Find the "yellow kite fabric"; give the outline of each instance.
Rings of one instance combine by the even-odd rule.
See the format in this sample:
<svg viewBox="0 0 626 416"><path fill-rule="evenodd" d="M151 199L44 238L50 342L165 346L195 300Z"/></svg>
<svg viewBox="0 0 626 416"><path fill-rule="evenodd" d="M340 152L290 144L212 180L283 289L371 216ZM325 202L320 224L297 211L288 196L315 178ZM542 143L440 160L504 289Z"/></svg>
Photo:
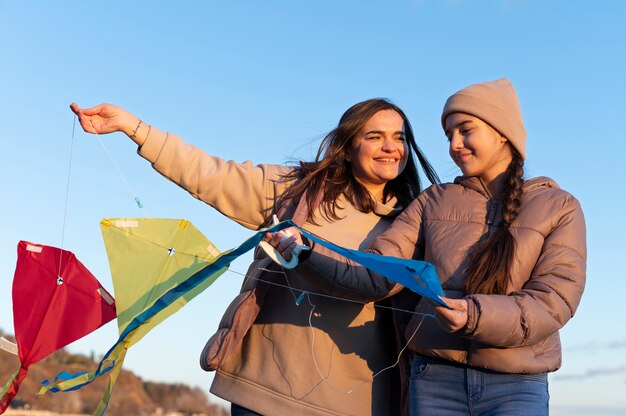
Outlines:
<svg viewBox="0 0 626 416"><path fill-rule="evenodd" d="M103 219L100 224L107 252L116 297L118 326L120 335L131 321L149 307L166 292L175 287L216 259L221 252L187 220L165 219ZM223 268L220 272L215 274L162 310L135 331L129 346L137 342L155 326L174 313L210 285L227 269Z"/></svg>
<svg viewBox="0 0 626 416"><path fill-rule="evenodd" d="M187 220L171 219L157 219L120 218L101 220L101 228L107 252L116 297L117 319L120 336L117 342L106 354L95 372L79 374L60 373L53 384L45 381L40 393L74 390L90 383L93 379L110 371L110 380L103 399L95 414L100 416L106 410L112 390L122 365L127 349L138 341L155 326L174 313L215 281L227 269L228 264L216 265L215 261L222 253ZM217 267L207 268L210 264ZM188 279L196 275L197 279Z"/></svg>

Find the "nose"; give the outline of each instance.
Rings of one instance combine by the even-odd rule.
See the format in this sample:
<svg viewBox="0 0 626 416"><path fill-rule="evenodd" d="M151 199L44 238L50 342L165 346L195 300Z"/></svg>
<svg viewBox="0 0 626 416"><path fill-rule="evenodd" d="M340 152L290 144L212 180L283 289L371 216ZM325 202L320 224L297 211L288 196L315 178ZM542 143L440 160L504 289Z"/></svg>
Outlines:
<svg viewBox="0 0 626 416"><path fill-rule="evenodd" d="M451 150L457 150L463 148L463 139L461 135L457 133L453 133L449 140L449 145Z"/></svg>
<svg viewBox="0 0 626 416"><path fill-rule="evenodd" d="M385 137L382 143L381 149L382 151L390 153L396 151L397 148L395 143L394 142L393 138L389 137Z"/></svg>

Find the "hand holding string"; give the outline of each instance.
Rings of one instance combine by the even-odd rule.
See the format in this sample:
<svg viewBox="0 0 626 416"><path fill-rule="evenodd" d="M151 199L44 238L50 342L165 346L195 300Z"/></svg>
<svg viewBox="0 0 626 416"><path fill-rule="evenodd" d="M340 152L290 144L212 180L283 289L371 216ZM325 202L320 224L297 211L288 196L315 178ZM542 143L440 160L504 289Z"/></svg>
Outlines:
<svg viewBox="0 0 626 416"><path fill-rule="evenodd" d="M468 301L465 299L453 299L440 296L440 298L450 307L448 308L438 305L433 305L438 324L447 332L455 332L463 329L467 325L468 317Z"/></svg>
<svg viewBox="0 0 626 416"><path fill-rule="evenodd" d="M100 135L120 131L124 133L140 145L145 141L145 137L141 141L135 136L142 124L136 116L120 107L114 105L103 103L90 108L81 109L75 102L70 105L71 110L78 116L81 126L85 132Z"/></svg>
<svg viewBox="0 0 626 416"><path fill-rule="evenodd" d="M301 234L295 227L290 227L288 229L274 233L266 233L264 240L280 253L279 254L286 260L290 261L295 250L297 256L300 251L295 249L304 245Z"/></svg>

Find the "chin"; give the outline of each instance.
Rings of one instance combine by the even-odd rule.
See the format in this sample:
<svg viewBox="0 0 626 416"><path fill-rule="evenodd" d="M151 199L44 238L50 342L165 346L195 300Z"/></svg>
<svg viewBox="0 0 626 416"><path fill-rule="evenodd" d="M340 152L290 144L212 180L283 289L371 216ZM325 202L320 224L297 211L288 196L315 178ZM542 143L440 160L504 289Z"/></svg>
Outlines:
<svg viewBox="0 0 626 416"><path fill-rule="evenodd" d="M463 176L467 176L468 177L473 176L477 176L477 172L470 169L464 168L460 166L459 167Z"/></svg>
<svg viewBox="0 0 626 416"><path fill-rule="evenodd" d="M384 174L380 175L380 177L388 181L396 178L403 172L395 170L397 171L391 172L387 172Z"/></svg>

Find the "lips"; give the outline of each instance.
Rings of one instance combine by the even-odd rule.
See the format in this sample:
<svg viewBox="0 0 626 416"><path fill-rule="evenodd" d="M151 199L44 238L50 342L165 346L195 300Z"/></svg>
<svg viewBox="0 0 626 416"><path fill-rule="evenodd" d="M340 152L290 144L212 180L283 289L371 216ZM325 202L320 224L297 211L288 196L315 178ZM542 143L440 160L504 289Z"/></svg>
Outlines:
<svg viewBox="0 0 626 416"><path fill-rule="evenodd" d="M397 163L398 161L398 159L394 158L374 158L375 161L389 163Z"/></svg>
<svg viewBox="0 0 626 416"><path fill-rule="evenodd" d="M470 153L457 153L455 156L455 157L458 162L462 162L468 159L468 158L473 155Z"/></svg>

